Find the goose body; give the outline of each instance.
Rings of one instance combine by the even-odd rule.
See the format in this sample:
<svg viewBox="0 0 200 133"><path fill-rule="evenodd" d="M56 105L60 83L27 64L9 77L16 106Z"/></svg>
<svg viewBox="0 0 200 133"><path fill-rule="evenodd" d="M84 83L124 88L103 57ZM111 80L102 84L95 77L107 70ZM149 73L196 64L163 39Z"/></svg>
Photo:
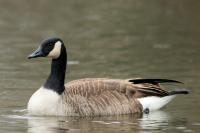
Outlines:
<svg viewBox="0 0 200 133"><path fill-rule="evenodd" d="M51 72L45 84L32 95L28 103L28 110L29 114L36 115L78 116L90 116L113 115L128 114L141 113L147 109L150 111L158 110L164 106L169 102L178 94L187 94L188 92L183 90L179 91L174 91L168 92L159 84L168 82L171 83L181 83L175 80L159 79L120 79L98 78L88 78L76 80L64 84L65 75L67 58L67 54L66 49L62 40L58 38L52 38L42 42L41 46L34 52L28 58L44 57L48 57L52 58Z"/></svg>

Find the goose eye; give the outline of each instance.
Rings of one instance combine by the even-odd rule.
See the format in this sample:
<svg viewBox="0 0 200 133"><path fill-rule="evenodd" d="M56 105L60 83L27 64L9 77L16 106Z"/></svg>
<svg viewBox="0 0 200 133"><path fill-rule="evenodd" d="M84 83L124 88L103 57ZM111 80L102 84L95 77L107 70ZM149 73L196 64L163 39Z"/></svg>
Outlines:
<svg viewBox="0 0 200 133"><path fill-rule="evenodd" d="M47 45L46 48L45 46L43 50L45 51L43 52L47 54L52 51L54 46L53 44L51 44Z"/></svg>

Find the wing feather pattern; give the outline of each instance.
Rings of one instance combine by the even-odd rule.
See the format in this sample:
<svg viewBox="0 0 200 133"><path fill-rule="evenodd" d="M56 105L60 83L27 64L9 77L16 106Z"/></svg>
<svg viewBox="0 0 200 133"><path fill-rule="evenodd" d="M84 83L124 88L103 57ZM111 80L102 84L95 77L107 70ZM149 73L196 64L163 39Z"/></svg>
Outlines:
<svg viewBox="0 0 200 133"><path fill-rule="evenodd" d="M131 113L142 113L142 106L137 99L137 98L149 96L157 96L161 97L164 96L169 95L169 92L165 90L160 86L160 82L167 81L167 80L163 80L157 79L156 80L138 79L125 80L119 79L97 78L88 78L82 79L72 81L66 84L65 88L65 92L63 96L66 98L66 103L72 107L65 111L68 112L77 114L77 116L81 116L104 115L126 114ZM168 80L170 82L175 82L171 80Z"/></svg>

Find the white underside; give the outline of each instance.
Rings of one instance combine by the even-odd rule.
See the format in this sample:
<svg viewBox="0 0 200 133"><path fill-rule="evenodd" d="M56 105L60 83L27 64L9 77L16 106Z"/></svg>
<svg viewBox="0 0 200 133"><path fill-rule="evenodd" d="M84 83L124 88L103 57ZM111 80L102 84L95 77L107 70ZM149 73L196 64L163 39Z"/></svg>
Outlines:
<svg viewBox="0 0 200 133"><path fill-rule="evenodd" d="M163 107L167 104L172 100L173 100L174 97L175 99L175 95L170 95L172 96L159 97L153 96L141 98L138 99L140 103L141 103L143 107L143 112L145 109L149 109L149 111L153 111L158 110Z"/></svg>
<svg viewBox="0 0 200 133"><path fill-rule="evenodd" d="M28 103L28 113L32 115L62 115L62 100L60 96L55 92L51 90L50 90L42 87L36 91L31 97Z"/></svg>

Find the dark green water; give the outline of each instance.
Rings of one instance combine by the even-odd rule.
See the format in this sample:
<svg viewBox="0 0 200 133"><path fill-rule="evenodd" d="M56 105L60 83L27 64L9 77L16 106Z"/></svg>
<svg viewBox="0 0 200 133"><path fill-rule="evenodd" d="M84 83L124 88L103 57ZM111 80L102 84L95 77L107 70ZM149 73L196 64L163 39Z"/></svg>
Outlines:
<svg viewBox="0 0 200 133"><path fill-rule="evenodd" d="M154 0L150 1L146 0L95 0L91 1L87 0L50 1L46 0L41 1L37 0L33 1L20 0L16 1L11 0L3 1L0 1L0 132L5 133L21 133L25 132L36 133L63 133L67 132L72 133L85 132L90 133L94 132L103 133L130 132L147 133L168 132L178 133L187 132L196 133L200 132L200 102L200 74L199 70L200 66L200 18L199 14L200 10L200 2L192 0L172 1ZM185 96L179 96L165 108L160 111L150 113L141 117L128 115L118 116L86 118L40 117L32 117L26 115L26 105L32 93L38 89L44 82L48 76L50 65L50 59L27 60L27 55L35 49L45 37L58 36L64 40L68 49L69 64L66 81L80 78L91 77L128 78L134 77L159 78L167 78L179 80L186 84L179 86L174 86L174 88L188 88L192 94Z"/></svg>

